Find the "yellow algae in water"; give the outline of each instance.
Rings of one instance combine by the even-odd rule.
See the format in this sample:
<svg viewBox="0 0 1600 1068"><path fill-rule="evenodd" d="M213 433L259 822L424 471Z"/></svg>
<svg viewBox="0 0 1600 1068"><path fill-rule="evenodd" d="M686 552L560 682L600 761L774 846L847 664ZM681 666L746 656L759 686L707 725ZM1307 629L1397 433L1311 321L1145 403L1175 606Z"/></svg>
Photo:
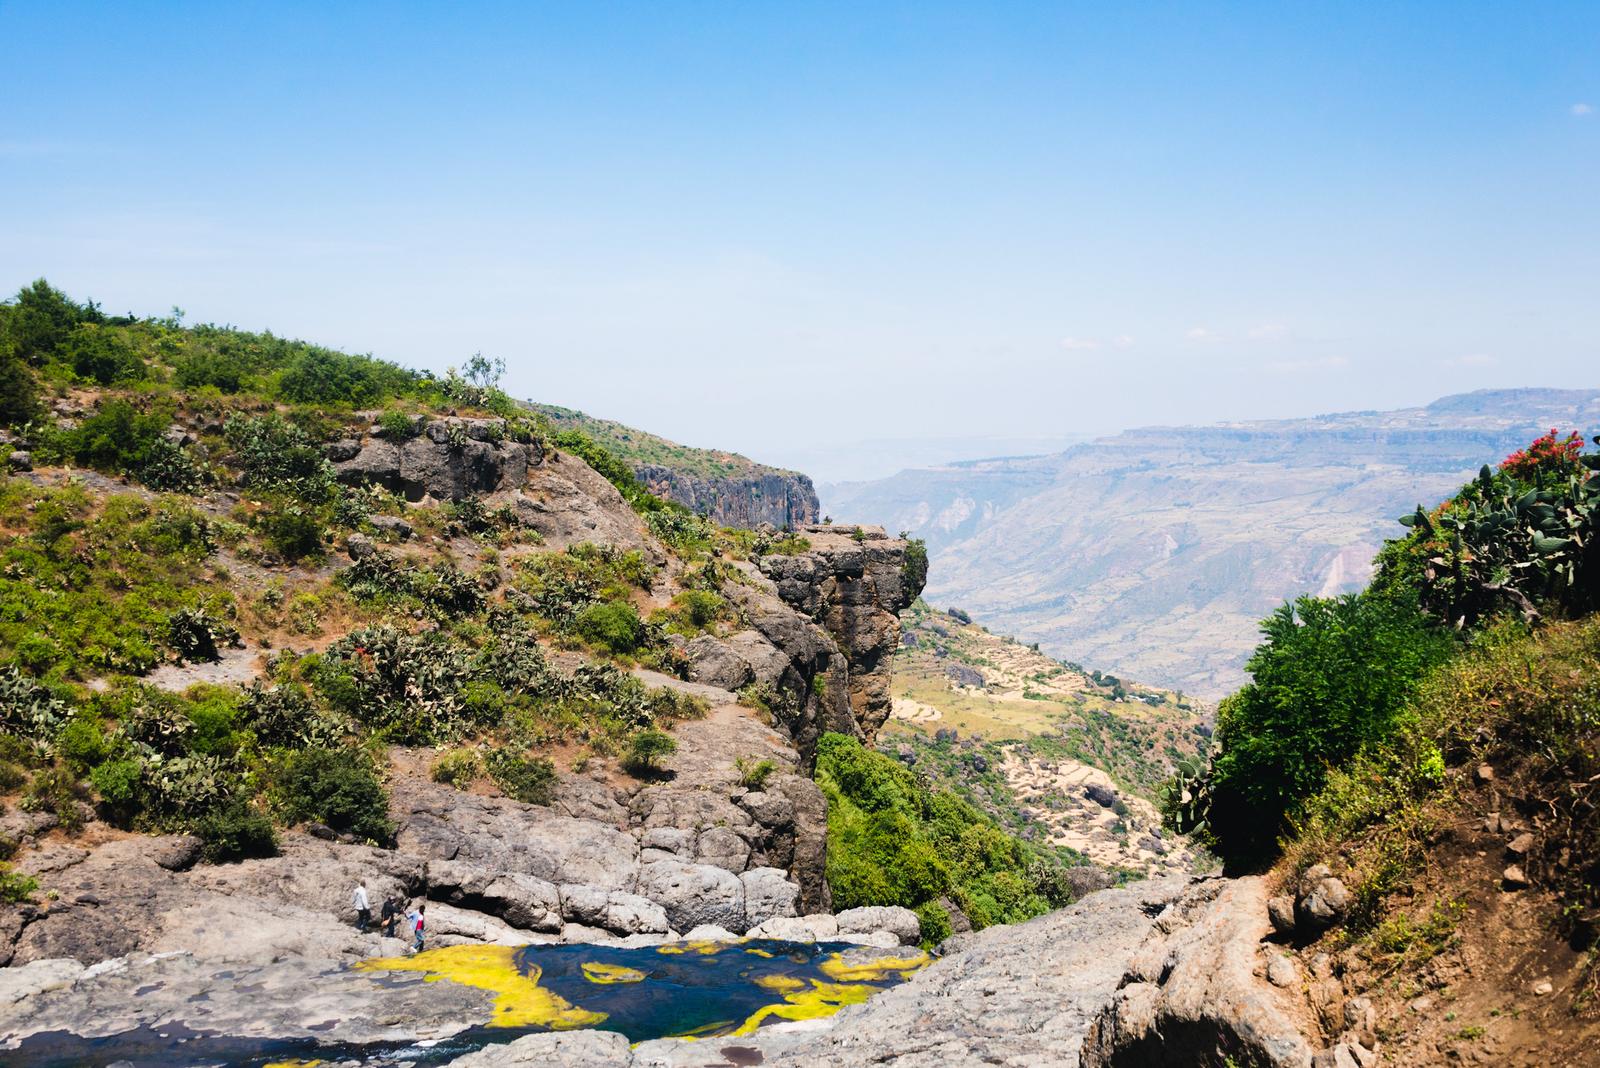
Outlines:
<svg viewBox="0 0 1600 1068"><path fill-rule="evenodd" d="M586 962L580 965L585 978L591 982L605 984L642 982L647 976L645 972L624 966L597 962Z"/></svg>
<svg viewBox="0 0 1600 1068"><path fill-rule="evenodd" d="M833 983L810 980L810 989L792 991L784 994L784 1002L762 1007L730 1034L737 1036L751 1035L769 1018L794 1021L830 1017L846 1006L862 1003L878 992L876 988L865 984Z"/></svg>
<svg viewBox="0 0 1600 1068"><path fill-rule="evenodd" d="M745 953L769 959L773 959L776 955L771 952L757 947L750 947L745 949Z"/></svg>
<svg viewBox="0 0 1600 1068"><path fill-rule="evenodd" d="M752 980L756 985L764 989L779 993L786 993L806 987L808 982L797 977L786 975L757 976Z"/></svg>
<svg viewBox="0 0 1600 1068"><path fill-rule="evenodd" d="M884 980L893 976L907 978L928 964L931 958L924 952L918 951L915 955L903 958L882 957L857 963L846 962L841 953L833 953L819 964L819 970L830 978L840 982L868 982Z"/></svg>
<svg viewBox="0 0 1600 1068"><path fill-rule="evenodd" d="M542 1026L558 1031L592 1026L606 1020L606 1014L580 1009L538 984L543 971L530 963L525 974L517 968L515 947L462 945L428 950L410 957L374 959L358 963L355 967L362 970L423 971L428 981L444 979L495 993L496 999L489 1025L499 1027L521 1027Z"/></svg>
<svg viewBox="0 0 1600 1068"><path fill-rule="evenodd" d="M707 940L694 940L677 943L671 943L662 945L656 948L658 953L668 955L694 954L707 955L714 955L729 947L730 943Z"/></svg>
<svg viewBox="0 0 1600 1068"><path fill-rule="evenodd" d="M263 1068L315 1068L326 1063L319 1059L306 1060L302 1059L291 1059L282 1061L270 1062L264 1065Z"/></svg>

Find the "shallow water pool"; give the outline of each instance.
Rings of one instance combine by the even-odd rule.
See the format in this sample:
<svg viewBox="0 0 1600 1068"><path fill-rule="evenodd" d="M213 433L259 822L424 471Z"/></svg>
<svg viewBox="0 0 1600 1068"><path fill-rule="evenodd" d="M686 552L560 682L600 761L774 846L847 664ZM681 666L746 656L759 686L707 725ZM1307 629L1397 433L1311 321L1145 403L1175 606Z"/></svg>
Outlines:
<svg viewBox="0 0 1600 1068"><path fill-rule="evenodd" d="M663 1037L744 1036L773 1021L823 1018L910 977L930 960L918 950L874 951L839 943L803 944L770 939L733 942L682 942L639 948L570 945L511 947L470 945L436 949L412 956L364 961L354 967L374 979L375 1007L388 978L419 972L429 981L450 981L492 993L491 1015L445 1040L357 1045L319 1041L316 1037L268 1038L199 1033L171 1024L92 1039L60 1032L30 1036L17 1050L0 1052L0 1059L17 1068L109 1068L113 1065L181 1067L218 1064L255 1066L351 1062L374 1065L436 1066L472 1050L539 1031L596 1028L619 1031L634 1042Z"/></svg>

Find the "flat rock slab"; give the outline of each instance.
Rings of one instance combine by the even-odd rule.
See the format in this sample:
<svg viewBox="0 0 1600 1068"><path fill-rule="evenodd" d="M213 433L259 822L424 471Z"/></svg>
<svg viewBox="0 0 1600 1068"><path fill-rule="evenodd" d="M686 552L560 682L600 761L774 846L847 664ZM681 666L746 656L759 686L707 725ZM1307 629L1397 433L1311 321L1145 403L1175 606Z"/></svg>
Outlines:
<svg viewBox="0 0 1600 1068"><path fill-rule="evenodd" d="M1097 893L1064 910L1015 926L994 928L964 937L956 950L906 982L830 1019L772 1026L746 1037L697 1041L663 1040L643 1043L629 1051L612 1037L534 1036L453 1062L456 1068L487 1068L498 1065L557 1064L571 1068L696 1068L734 1064L850 1068L866 1064L922 1067L1075 1065L1090 1025L1113 999L1130 958L1153 931L1156 916L1182 895L1190 880L1170 877Z"/></svg>

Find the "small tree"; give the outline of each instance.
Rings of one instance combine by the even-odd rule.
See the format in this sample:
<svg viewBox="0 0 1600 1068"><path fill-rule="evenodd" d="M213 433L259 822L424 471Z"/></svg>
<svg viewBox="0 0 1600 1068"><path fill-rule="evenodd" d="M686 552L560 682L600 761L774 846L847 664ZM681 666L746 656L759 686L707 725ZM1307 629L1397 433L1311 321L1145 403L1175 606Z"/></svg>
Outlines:
<svg viewBox="0 0 1600 1068"><path fill-rule="evenodd" d="M628 751L623 760L623 766L631 774L642 777L659 771L662 759L675 753L678 748L676 740L670 735L657 729L652 728L638 732L631 738Z"/></svg>

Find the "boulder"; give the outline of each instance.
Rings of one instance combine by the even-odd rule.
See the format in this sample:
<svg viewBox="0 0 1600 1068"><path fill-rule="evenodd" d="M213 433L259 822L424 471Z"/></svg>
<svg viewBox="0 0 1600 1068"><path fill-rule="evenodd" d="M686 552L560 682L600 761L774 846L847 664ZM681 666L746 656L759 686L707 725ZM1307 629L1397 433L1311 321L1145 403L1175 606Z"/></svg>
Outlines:
<svg viewBox="0 0 1600 1068"><path fill-rule="evenodd" d="M1272 897L1267 904L1269 919L1275 931L1284 935L1293 934L1295 929L1295 897L1286 894Z"/></svg>
<svg viewBox="0 0 1600 1068"><path fill-rule="evenodd" d="M767 867L749 869L738 877L744 888L745 912L746 922L751 925L758 925L772 918L795 916L800 887L789 880L781 869Z"/></svg>
<svg viewBox="0 0 1600 1068"><path fill-rule="evenodd" d="M1319 864L1309 869L1300 879L1300 894L1295 911L1296 928L1311 932L1325 930L1341 921L1347 912L1351 898L1347 889L1341 880L1333 876L1327 865Z"/></svg>
<svg viewBox="0 0 1600 1068"><path fill-rule="evenodd" d="M768 938L799 942L835 941L839 934L837 921L832 915L819 914L799 917L785 916L773 916L747 931L747 936L751 938Z"/></svg>
<svg viewBox="0 0 1600 1068"><path fill-rule="evenodd" d="M878 931L886 931L893 934L900 945L916 945L921 939L921 923L915 913L908 909L897 906L869 906L846 910L837 914L836 918L841 935L860 934Z"/></svg>
<svg viewBox="0 0 1600 1068"><path fill-rule="evenodd" d="M414 535L414 528L405 520L397 516L381 515L373 515L369 519L370 524L382 534L390 536L399 541L409 540Z"/></svg>
<svg viewBox="0 0 1600 1068"><path fill-rule="evenodd" d="M755 676L751 665L733 649L716 638L702 634L684 644L683 651L688 661L687 680L714 686L734 692L754 681Z"/></svg>
<svg viewBox="0 0 1600 1068"><path fill-rule="evenodd" d="M33 471L31 452L24 450L14 450L7 455L7 463L11 471L19 473Z"/></svg>
<svg viewBox="0 0 1600 1068"><path fill-rule="evenodd" d="M641 866L636 891L663 907L672 930L686 931L703 924L714 924L740 933L748 928L745 916L744 886L736 875L721 867L677 861L657 861Z"/></svg>
<svg viewBox="0 0 1600 1068"><path fill-rule="evenodd" d="M1118 798L1115 790L1102 784L1092 782L1085 785L1083 789L1084 796L1104 808L1109 808L1113 806Z"/></svg>

